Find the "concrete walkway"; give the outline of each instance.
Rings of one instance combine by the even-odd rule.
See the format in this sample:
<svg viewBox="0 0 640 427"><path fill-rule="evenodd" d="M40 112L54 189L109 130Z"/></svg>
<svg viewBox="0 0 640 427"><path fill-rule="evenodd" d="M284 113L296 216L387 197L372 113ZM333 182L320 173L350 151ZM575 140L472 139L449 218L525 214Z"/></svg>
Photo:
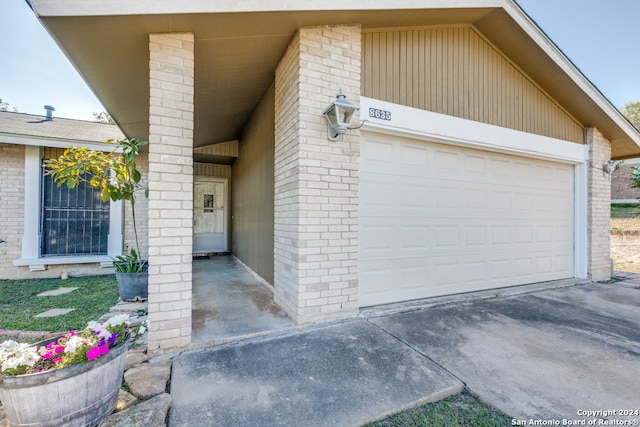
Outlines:
<svg viewBox="0 0 640 427"><path fill-rule="evenodd" d="M407 407L438 400L463 390L463 383L413 350L364 320L357 320L280 337L246 342L239 345L228 345L183 355L174 359L171 390L173 402L169 422L169 426L188 426L201 425L226 426L356 426Z"/></svg>
<svg viewBox="0 0 640 427"><path fill-rule="evenodd" d="M460 391L464 385L482 400L518 419L586 419L577 411L640 409L637 380L640 376L640 280L634 275L614 284L589 284L546 290L535 287L535 293L478 300L471 297L444 306L421 309L412 304L412 311L300 330L182 354L174 359L171 387L172 406L168 425L281 426L355 426Z"/></svg>

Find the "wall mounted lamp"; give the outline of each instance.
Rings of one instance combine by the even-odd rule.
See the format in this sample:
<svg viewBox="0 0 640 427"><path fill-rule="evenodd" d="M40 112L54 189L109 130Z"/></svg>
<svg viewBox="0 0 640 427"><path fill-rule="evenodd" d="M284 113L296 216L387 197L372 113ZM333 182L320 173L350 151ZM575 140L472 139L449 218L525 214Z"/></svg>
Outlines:
<svg viewBox="0 0 640 427"><path fill-rule="evenodd" d="M329 140L334 141L340 139L341 137L350 126L355 112L359 110L360 106L350 103L344 94L341 89L336 98L325 110L323 114L327 119L327 135Z"/></svg>
<svg viewBox="0 0 640 427"><path fill-rule="evenodd" d="M608 174L609 178L611 176L613 172L619 168L621 162L616 162L610 159L607 163L603 164L602 171L603 169L603 175L607 176Z"/></svg>

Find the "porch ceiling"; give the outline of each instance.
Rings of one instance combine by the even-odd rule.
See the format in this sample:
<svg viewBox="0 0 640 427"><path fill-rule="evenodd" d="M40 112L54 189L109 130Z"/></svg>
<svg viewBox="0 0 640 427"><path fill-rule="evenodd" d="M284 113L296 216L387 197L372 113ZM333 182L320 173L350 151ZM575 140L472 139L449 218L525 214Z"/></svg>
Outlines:
<svg viewBox="0 0 640 427"><path fill-rule="evenodd" d="M474 25L570 112L586 126L595 125L614 143L614 157L622 158L640 155L640 136L595 89L530 22L510 0L426 0L367 1L365 6L346 7L329 4L330 9L316 10L317 5L301 0L294 11L283 2L270 1L256 2L200 0L142 2L89 0L30 0L31 4L42 22L110 113L128 136L148 139L148 33L193 32L195 40L194 148L235 139L273 81L276 67L297 29L302 27L359 23L364 28L394 28L462 24Z"/></svg>

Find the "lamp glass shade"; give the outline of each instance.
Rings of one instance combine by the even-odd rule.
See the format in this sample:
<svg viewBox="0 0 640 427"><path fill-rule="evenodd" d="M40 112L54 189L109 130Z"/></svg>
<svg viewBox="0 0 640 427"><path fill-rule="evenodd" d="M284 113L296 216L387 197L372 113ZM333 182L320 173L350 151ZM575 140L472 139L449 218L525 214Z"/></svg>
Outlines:
<svg viewBox="0 0 640 427"><path fill-rule="evenodd" d="M347 100L345 95L341 92L340 92L335 100L325 109L324 114L328 120L328 124L335 134L335 136L342 135L350 125L355 112L359 110L359 106L353 104Z"/></svg>

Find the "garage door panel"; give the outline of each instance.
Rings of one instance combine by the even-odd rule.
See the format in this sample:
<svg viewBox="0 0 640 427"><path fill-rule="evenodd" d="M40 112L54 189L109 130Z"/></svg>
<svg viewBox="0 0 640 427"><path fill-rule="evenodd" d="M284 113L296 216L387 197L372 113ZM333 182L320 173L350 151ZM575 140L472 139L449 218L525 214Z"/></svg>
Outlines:
<svg viewBox="0 0 640 427"><path fill-rule="evenodd" d="M432 156L429 149L426 147L422 147L414 145L407 145L405 144L400 146L400 160L403 165L408 168L412 166L421 168L426 167L431 165L432 161Z"/></svg>
<svg viewBox="0 0 640 427"><path fill-rule="evenodd" d="M362 306L572 277L574 230L573 166L546 161L424 142L363 132L361 168L360 221L360 297Z"/></svg>

